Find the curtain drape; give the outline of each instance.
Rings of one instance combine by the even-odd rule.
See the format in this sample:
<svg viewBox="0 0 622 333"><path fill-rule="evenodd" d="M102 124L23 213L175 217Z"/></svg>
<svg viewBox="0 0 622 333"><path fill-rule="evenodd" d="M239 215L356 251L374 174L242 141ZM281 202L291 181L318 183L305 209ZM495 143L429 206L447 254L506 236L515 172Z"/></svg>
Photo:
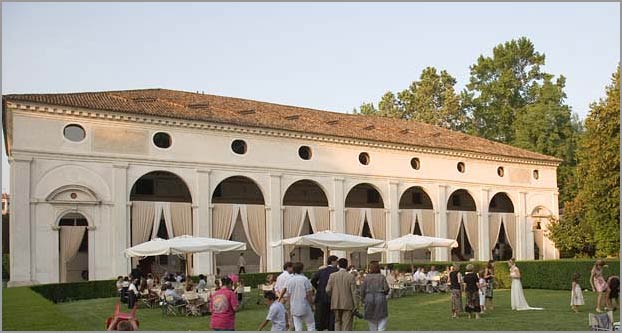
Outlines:
<svg viewBox="0 0 622 333"><path fill-rule="evenodd" d="M60 226L60 263L61 267L60 272L60 282L67 282L67 265L77 254L86 230L86 227L82 226Z"/></svg>
<svg viewBox="0 0 622 333"><path fill-rule="evenodd" d="M504 225L508 239L509 244L515 252L516 250L516 227L515 218L514 214L510 213L505 213L503 217Z"/></svg>
<svg viewBox="0 0 622 333"><path fill-rule="evenodd" d="M131 206L132 214L131 220L132 226L132 246L143 243L149 240L152 233L155 214L155 207L154 202L134 201Z"/></svg>
<svg viewBox="0 0 622 333"><path fill-rule="evenodd" d="M290 238L299 236L300 230L302 229L306 212L303 207L297 206L285 206L283 220L284 221L283 232L284 238ZM286 258L288 258L290 252L296 247L287 245L283 247L284 253L287 254Z"/></svg>
<svg viewBox="0 0 622 333"><path fill-rule="evenodd" d="M465 224L465 229L467 233L468 238L474 253L474 258L478 258L479 240L478 219L477 212L469 212L463 212L463 220Z"/></svg>
<svg viewBox="0 0 622 333"><path fill-rule="evenodd" d="M424 232L422 224L423 223L422 221L421 210L419 209L415 209L417 210L413 210L412 217L412 222L411 233L414 233L416 229L416 225L417 223L419 224L419 228L421 232L422 235L426 235Z"/></svg>
<svg viewBox="0 0 622 333"><path fill-rule="evenodd" d="M189 235L193 235L192 228L192 216L191 205L190 203L172 202L170 205L170 212L173 232L175 236Z"/></svg>
<svg viewBox="0 0 622 333"><path fill-rule="evenodd" d="M425 209L427 210L421 210L421 213L419 221L422 231L423 235L432 237L436 237L435 226L435 215L433 210Z"/></svg>
<svg viewBox="0 0 622 333"><path fill-rule="evenodd" d="M212 212L212 235L214 238L223 239L229 240L233 232L239 211L239 207L237 205L223 204L214 204Z"/></svg>
<svg viewBox="0 0 622 333"><path fill-rule="evenodd" d="M364 210L359 208L347 208L345 216L346 217L345 226L345 233L353 235L359 235L362 229L361 224L362 226L361 220L362 218L364 222Z"/></svg>
<svg viewBox="0 0 622 333"><path fill-rule="evenodd" d="M169 239L175 237L175 233L173 232L173 228L171 220L170 202L153 202L155 211L151 239L156 238L158 233L160 222L163 216L165 223L165 225L168 236Z"/></svg>
<svg viewBox="0 0 622 333"><path fill-rule="evenodd" d="M501 214L497 213L493 213L489 215L489 223L490 251L492 251L497 243L500 230L501 222Z"/></svg>
<svg viewBox="0 0 622 333"><path fill-rule="evenodd" d="M542 258L544 253L544 234L543 230L535 230L534 233L534 240L539 250L539 254L540 258Z"/></svg>
<svg viewBox="0 0 622 333"><path fill-rule="evenodd" d="M265 272L266 242L266 229L265 206L261 205L244 205L240 207L240 214L244 230L246 234L250 246L253 250L260 258L260 272Z"/></svg>
<svg viewBox="0 0 622 333"><path fill-rule="evenodd" d="M330 222L329 211L328 207L309 207L308 212L310 221L314 232L318 232L328 230L330 230Z"/></svg>
<svg viewBox="0 0 622 333"><path fill-rule="evenodd" d="M386 240L386 213L384 208L377 208L373 209L369 209L367 212L368 222L369 224L369 217L371 214L371 221L370 225L373 226L373 235L375 239L379 239Z"/></svg>
<svg viewBox="0 0 622 333"><path fill-rule="evenodd" d="M447 220L448 234L448 238L453 239L457 239L459 233L462 215L461 212L457 211L449 211L448 214Z"/></svg>
<svg viewBox="0 0 622 333"><path fill-rule="evenodd" d="M413 211L408 209L402 209L400 213L400 236L403 236L412 233L412 225Z"/></svg>

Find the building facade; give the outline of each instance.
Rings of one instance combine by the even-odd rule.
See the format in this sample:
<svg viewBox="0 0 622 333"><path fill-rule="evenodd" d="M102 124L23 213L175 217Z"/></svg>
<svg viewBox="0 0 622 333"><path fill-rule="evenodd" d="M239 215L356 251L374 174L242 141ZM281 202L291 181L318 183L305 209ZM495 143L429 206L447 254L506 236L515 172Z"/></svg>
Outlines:
<svg viewBox="0 0 622 333"><path fill-rule="evenodd" d="M240 240L249 245L244 253L250 271L279 271L285 260L299 260L319 266L323 254L317 249L282 248L270 246L276 240L327 229L389 240L410 232L459 240L458 250L435 249L430 253L385 253L370 259L364 253L343 253L362 266L369 259L398 262L413 258L437 260L484 260L514 256L519 260L559 258L553 243L545 235L549 220L558 217L558 195L556 177L558 159L425 124L408 121L336 113L233 98L159 89L91 93L3 95L3 125L11 170L10 286L71 281L108 279L127 274L134 264L155 272L183 267L183 258L165 257L130 260L123 254L124 249L155 237L170 237L184 234ZM240 253L193 255L191 265L194 274L234 270Z"/></svg>

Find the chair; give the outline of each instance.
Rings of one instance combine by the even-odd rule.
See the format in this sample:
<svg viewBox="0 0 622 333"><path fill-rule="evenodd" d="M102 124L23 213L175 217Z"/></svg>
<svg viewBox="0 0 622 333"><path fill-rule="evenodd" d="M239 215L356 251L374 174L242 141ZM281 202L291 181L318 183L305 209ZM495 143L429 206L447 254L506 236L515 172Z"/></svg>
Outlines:
<svg viewBox="0 0 622 333"><path fill-rule="evenodd" d="M606 313L595 314L589 313L588 316L588 322L590 327L592 331L613 331L613 311L609 311Z"/></svg>
<svg viewBox="0 0 622 333"><path fill-rule="evenodd" d="M391 292L390 290L391 297L396 297L398 298L403 296L405 289L405 288L402 283L398 282L391 285L390 286Z"/></svg>
<svg viewBox="0 0 622 333"><path fill-rule="evenodd" d="M177 304L172 296L166 296L162 299L161 304L162 312L163 316L173 315L174 316L181 315L186 307L186 303L179 303Z"/></svg>
<svg viewBox="0 0 622 333"><path fill-rule="evenodd" d="M156 295L152 293L147 289L146 290L142 292L139 296L139 303L147 308L153 308L159 300L159 296Z"/></svg>
<svg viewBox="0 0 622 333"><path fill-rule="evenodd" d="M241 290L237 291L238 293L241 291L242 297L242 299L239 305L240 310L241 309L244 308L245 305L248 297L244 295L251 292L251 288L250 286L246 286Z"/></svg>
<svg viewBox="0 0 622 333"><path fill-rule="evenodd" d="M185 307L186 312L185 310L187 316L200 316L201 314L201 308L205 303L201 297L196 293L188 293L190 294L185 294L185 298L187 302L186 306Z"/></svg>

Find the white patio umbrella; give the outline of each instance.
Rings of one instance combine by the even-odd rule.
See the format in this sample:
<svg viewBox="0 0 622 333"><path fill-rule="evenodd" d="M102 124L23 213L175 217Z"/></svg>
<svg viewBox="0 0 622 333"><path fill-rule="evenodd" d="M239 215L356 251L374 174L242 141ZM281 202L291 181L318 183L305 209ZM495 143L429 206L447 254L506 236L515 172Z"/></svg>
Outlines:
<svg viewBox="0 0 622 333"><path fill-rule="evenodd" d="M373 253L382 252L386 250L393 251L399 251L403 252L436 247L442 247L453 248L458 247L457 240L425 236L409 234L403 236L386 242L384 247L376 247L368 249L368 253Z"/></svg>
<svg viewBox="0 0 622 333"><path fill-rule="evenodd" d="M186 255L186 274L188 271L188 254L197 253L210 252L217 253L231 251L246 250L246 244L241 242L232 241L212 238L183 235L169 239L156 238L144 243L139 244L125 250L126 257L139 257L163 255Z"/></svg>
<svg viewBox="0 0 622 333"><path fill-rule="evenodd" d="M304 246L308 246L320 248L323 250L325 259L326 259L328 250L338 250L351 251L365 249L372 247L376 247L383 246L385 240L380 240L367 237L358 236L326 230L312 234L285 239L272 243L272 247L285 246L283 245Z"/></svg>

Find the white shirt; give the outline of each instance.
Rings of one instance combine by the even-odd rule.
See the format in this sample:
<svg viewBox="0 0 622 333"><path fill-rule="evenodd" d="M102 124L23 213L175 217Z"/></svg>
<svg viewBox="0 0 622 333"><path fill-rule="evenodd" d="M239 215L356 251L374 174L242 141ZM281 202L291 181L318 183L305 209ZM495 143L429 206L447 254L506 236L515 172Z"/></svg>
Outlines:
<svg viewBox="0 0 622 333"><path fill-rule="evenodd" d="M130 284L128 291L133 292L134 292L136 296L137 294L138 296L139 292L137 288L134 283Z"/></svg>
<svg viewBox="0 0 622 333"><path fill-rule="evenodd" d="M238 266L240 267L244 267L246 263L244 257L242 256L240 256L238 260Z"/></svg>
<svg viewBox="0 0 622 333"><path fill-rule="evenodd" d="M286 271L283 271L277 278L274 288L274 289L277 294L281 292L282 289L284 289L288 280L288 279L293 275Z"/></svg>
<svg viewBox="0 0 622 333"><path fill-rule="evenodd" d="M433 278L439 275L439 272L437 271L429 271L427 275L427 279L429 280L433 280Z"/></svg>
<svg viewBox="0 0 622 333"><path fill-rule="evenodd" d="M286 288L286 294L289 298L291 313L294 316L302 316L308 313L311 309L310 305L307 299L307 293L313 289L312 285L307 277L301 274L293 274L287 281Z"/></svg>
<svg viewBox="0 0 622 333"><path fill-rule="evenodd" d="M285 313L286 315L285 309L282 303L278 301L274 301L270 307L266 319L272 322L272 326L271 331L286 331Z"/></svg>

